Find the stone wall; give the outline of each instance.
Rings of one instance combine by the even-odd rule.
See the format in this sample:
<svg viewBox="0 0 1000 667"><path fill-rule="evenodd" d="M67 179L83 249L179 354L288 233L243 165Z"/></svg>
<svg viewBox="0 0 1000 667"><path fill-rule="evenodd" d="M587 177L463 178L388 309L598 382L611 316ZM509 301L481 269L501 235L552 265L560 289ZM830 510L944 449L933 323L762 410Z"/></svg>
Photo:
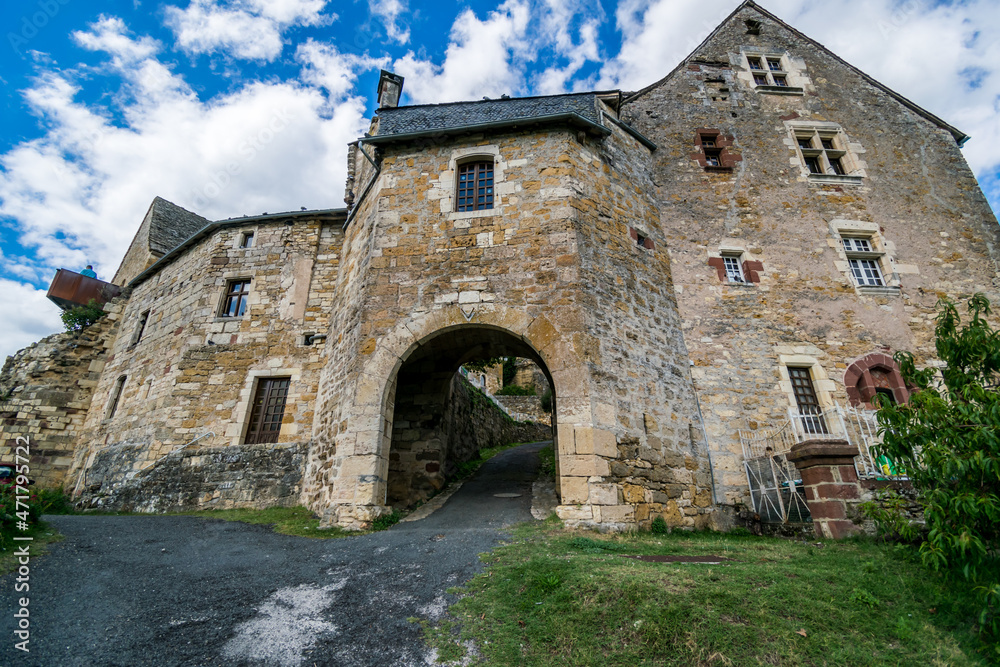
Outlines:
<svg viewBox="0 0 1000 667"><path fill-rule="evenodd" d="M94 324L83 330L51 335L7 358L0 375L0 461L13 461L18 437L27 438L30 452L29 464L30 476L40 488L55 488L63 486L91 405L92 397L116 334L125 297L121 297L104 306L107 314Z"/></svg>
<svg viewBox="0 0 1000 667"><path fill-rule="evenodd" d="M543 411L541 405L541 399L540 395L530 396L519 396L495 395L495 400L506 409L511 416L520 421L532 421L540 424L551 425L551 413Z"/></svg>
<svg viewBox="0 0 1000 667"><path fill-rule="evenodd" d="M299 505L300 485L305 462L305 445L295 444L240 445L229 447L177 449L142 469L133 465L146 457L143 445L116 445L100 450L83 477L83 491L77 502L77 508L137 512L173 512L197 509L263 508Z"/></svg>
<svg viewBox="0 0 1000 667"><path fill-rule="evenodd" d="M808 367L822 407L849 404L843 374L854 361L874 353L912 350L919 364L932 363L935 304L941 296L960 300L982 291L1000 304L1000 228L950 131L907 107L826 50L749 6L735 14L667 78L627 101L622 115L659 146L652 156L663 245L671 256L672 280L713 455L720 502L739 502L748 499L738 429L765 430L780 427L795 404L787 367ZM795 127L828 127L840 127L836 140L844 150L848 176L809 176L796 142ZM888 285L884 288L855 288L840 238L853 234L871 238ZM798 92L757 90L753 85L744 53L780 56ZM702 130L718 131L734 158L721 168L706 168L697 133ZM714 264L727 251L754 266L745 283L727 283ZM760 35L747 34L746 19L761 21Z"/></svg>
<svg viewBox="0 0 1000 667"><path fill-rule="evenodd" d="M72 486L78 494L107 477L109 485L155 465L170 454L195 442L199 448L243 447L252 402L258 383L265 378L290 378L289 387L278 445L307 448L311 435L319 372L326 362L323 344L308 344L308 335L327 332L338 263L342 221L321 212L317 214L224 221L135 287L121 315L121 328L95 389L94 399L74 461ZM224 318L220 313L229 280L250 279L247 313L242 316ZM109 416L108 406L119 379L124 378L116 411ZM240 248L240 238L250 231L255 235L252 248ZM130 456L105 456L117 448L128 449ZM135 340L143 314L147 314L141 337ZM100 460L111 461L111 466L94 466Z"/></svg>

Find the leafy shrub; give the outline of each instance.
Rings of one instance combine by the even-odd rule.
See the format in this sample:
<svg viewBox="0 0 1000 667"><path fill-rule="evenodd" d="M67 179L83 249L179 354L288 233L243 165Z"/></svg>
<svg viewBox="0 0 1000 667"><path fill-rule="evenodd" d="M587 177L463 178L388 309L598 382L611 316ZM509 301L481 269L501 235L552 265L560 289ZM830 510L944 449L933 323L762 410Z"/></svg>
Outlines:
<svg viewBox="0 0 1000 667"><path fill-rule="evenodd" d="M42 513L42 505L37 494L15 494L15 484L0 484L0 525L3 535L8 536L16 534L16 527L18 522L25 521L30 524L36 523ZM17 504L19 498L23 505L18 509Z"/></svg>
<svg viewBox="0 0 1000 667"><path fill-rule="evenodd" d="M507 385L497 391L495 395L512 396L532 396L536 395L536 390L534 386L527 387L523 387L516 385Z"/></svg>
<svg viewBox="0 0 1000 667"><path fill-rule="evenodd" d="M37 492L38 500L41 506L41 513L58 515L71 514L75 514L75 509L71 499L65 493L61 487L57 489L42 489Z"/></svg>
<svg viewBox="0 0 1000 667"><path fill-rule="evenodd" d="M651 532L654 534L666 534L670 531L665 520L660 514L653 519L651 526Z"/></svg>
<svg viewBox="0 0 1000 667"><path fill-rule="evenodd" d="M868 501L861 504L860 509L862 514L872 519L876 525L879 535L894 540L906 542L915 542L921 537L918 527L911 522L903 511L908 504L908 500L893 489L885 489L878 492L877 501Z"/></svg>
<svg viewBox="0 0 1000 667"><path fill-rule="evenodd" d="M552 400L553 396L551 387L544 392L540 398L540 405L542 410L547 413L552 413Z"/></svg>
<svg viewBox="0 0 1000 667"><path fill-rule="evenodd" d="M402 514L394 509L391 513L382 515L376 518L372 523L371 529L374 531L378 531L387 529L401 520Z"/></svg>
<svg viewBox="0 0 1000 667"><path fill-rule="evenodd" d="M506 357L503 362L502 384L505 387L512 382L516 374L516 357Z"/></svg>
<svg viewBox="0 0 1000 667"><path fill-rule="evenodd" d="M91 299L87 305L83 305L72 308L65 311L61 314L62 321L67 331L81 330L90 326L99 320L105 314L102 305L98 303L95 299Z"/></svg>
<svg viewBox="0 0 1000 667"><path fill-rule="evenodd" d="M548 445L538 451L539 463L539 476L545 476L554 477L556 469L555 460L555 453L552 445Z"/></svg>
<svg viewBox="0 0 1000 667"><path fill-rule="evenodd" d="M937 355L944 364L939 383L936 368L917 369L912 354L897 351L895 357L904 378L915 390L908 404L881 403L878 415L883 442L877 449L877 454L887 456L898 469L904 469L917 490L928 530L919 548L924 565L976 584L982 605L980 626L1000 657L1000 453L1000 333L992 329L985 317L991 313L989 302L983 294L976 294L967 302L972 320L963 326L955 304L941 299L935 332ZM892 530L894 518L883 518L882 530Z"/></svg>

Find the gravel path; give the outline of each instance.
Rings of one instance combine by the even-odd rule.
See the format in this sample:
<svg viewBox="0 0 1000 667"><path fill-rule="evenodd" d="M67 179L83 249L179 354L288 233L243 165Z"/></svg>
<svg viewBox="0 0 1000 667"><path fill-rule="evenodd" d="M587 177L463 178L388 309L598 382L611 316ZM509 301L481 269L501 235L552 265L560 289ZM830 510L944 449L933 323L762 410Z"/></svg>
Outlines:
<svg viewBox="0 0 1000 667"><path fill-rule="evenodd" d="M0 665L54 667L102 665L305 665L382 666L434 664L409 617L437 618L454 599L444 591L468 580L482 568L477 555L495 547L504 537L504 527L531 519L531 490L542 442L509 450L488 461L441 509L422 520L398 524L390 530L358 537L318 540L274 534L269 527L187 517L145 516L55 516L46 518L66 537L45 556L32 560L30 578L30 654L14 649L13 616L15 610L14 573L1 577ZM521 494L516 497L499 497L495 494Z"/></svg>

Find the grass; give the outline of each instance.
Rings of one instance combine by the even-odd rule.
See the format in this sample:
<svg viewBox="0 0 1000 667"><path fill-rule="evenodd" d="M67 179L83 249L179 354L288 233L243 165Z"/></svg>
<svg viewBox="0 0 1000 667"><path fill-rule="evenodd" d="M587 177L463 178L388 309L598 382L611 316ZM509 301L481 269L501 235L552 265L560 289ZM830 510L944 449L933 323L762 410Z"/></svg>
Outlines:
<svg viewBox="0 0 1000 667"><path fill-rule="evenodd" d="M31 562L48 551L48 545L62 540L64 537L43 521L37 521L32 523L27 531L16 531L17 536L34 538L29 542L23 541L13 541L13 534L0 534L0 575L15 571L19 565L18 558L15 554L15 550L19 549L25 544L29 544L29 555Z"/></svg>
<svg viewBox="0 0 1000 667"><path fill-rule="evenodd" d="M862 540L808 544L773 538L705 533L603 535L562 529L552 520L517 527L514 541L482 556L488 567L458 592L463 596L451 609L451 623L459 623L461 631L424 622L424 635L440 656L463 656L471 639L481 654L480 665L664 666L675 665L986 665L976 633L976 610L971 593L931 573L893 547ZM719 565L644 562L621 557L625 554L717 555L731 560Z"/></svg>

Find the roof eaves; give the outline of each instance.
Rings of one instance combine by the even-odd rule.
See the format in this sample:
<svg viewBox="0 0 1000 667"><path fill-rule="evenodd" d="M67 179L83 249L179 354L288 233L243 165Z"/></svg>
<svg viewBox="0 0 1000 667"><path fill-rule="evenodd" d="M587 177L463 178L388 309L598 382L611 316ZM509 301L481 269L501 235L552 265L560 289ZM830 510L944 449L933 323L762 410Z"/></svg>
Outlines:
<svg viewBox="0 0 1000 667"><path fill-rule="evenodd" d="M346 217L347 209L323 209L325 210L298 211L233 218L211 222L197 231L180 244L162 256L157 261L135 277L128 284L128 288L134 288L156 273L189 248L218 229L244 225L250 222L267 222L304 217L315 218L320 217L334 219L341 217Z"/></svg>
<svg viewBox="0 0 1000 667"><path fill-rule="evenodd" d="M578 124L605 134L611 133L607 128L584 117L574 112L567 113L533 116L486 123L470 124L415 132L379 135L362 138L358 141L375 145L380 145L413 140L429 137L438 137L490 130L514 128L520 126L568 122Z"/></svg>

